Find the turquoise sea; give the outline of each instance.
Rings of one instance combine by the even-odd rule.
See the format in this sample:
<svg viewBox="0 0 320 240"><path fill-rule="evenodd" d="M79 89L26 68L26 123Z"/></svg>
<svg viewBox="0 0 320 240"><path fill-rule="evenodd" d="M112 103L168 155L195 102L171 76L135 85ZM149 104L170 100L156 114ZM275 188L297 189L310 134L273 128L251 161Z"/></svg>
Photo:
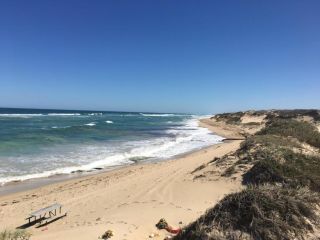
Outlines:
<svg viewBox="0 0 320 240"><path fill-rule="evenodd" d="M60 110L16 109L0 108L0 185L9 182L49 176L57 174L67 174L77 171L85 171L133 163L141 161L158 161L170 158L176 155L208 146L220 142L222 138L213 134L204 128L199 127L197 122L200 116L180 114L113 112L94 111Z"/></svg>

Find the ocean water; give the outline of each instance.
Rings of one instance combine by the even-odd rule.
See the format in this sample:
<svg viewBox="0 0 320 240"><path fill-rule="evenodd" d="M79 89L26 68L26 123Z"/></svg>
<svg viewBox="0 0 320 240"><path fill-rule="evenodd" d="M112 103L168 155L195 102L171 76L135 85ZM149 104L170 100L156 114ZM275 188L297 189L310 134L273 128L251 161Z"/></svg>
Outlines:
<svg viewBox="0 0 320 240"><path fill-rule="evenodd" d="M158 161L170 158L176 155L205 147L220 142L222 138L213 134L209 130L199 127L197 121L201 116L178 114L139 113L82 111L22 109L10 109L0 108L0 185L9 182L49 176L57 174L67 174L79 170L86 171L98 168L111 167L143 161Z"/></svg>

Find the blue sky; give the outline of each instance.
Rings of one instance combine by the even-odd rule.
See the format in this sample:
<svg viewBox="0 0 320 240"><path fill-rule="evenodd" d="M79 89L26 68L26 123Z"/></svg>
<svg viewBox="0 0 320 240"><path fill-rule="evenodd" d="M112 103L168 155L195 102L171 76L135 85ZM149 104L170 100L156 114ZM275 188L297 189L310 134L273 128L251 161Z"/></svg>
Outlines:
<svg viewBox="0 0 320 240"><path fill-rule="evenodd" d="M247 0L205 1L188 1L164 0L158 1L106 0L89 1L75 0L38 0L22 1L9 0L0 2L0 107L18 107L139 111L210 113L254 109L279 108L320 108L320 1L271 0L265 1Z"/></svg>

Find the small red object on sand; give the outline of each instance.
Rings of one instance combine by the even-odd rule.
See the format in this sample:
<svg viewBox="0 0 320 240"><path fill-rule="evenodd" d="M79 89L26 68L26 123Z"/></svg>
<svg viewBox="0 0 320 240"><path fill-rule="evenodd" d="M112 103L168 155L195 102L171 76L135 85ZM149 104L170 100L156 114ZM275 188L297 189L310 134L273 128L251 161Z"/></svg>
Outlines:
<svg viewBox="0 0 320 240"><path fill-rule="evenodd" d="M174 229L173 227L169 226L165 228L168 232L173 234L177 234L181 232L181 228L178 228Z"/></svg>

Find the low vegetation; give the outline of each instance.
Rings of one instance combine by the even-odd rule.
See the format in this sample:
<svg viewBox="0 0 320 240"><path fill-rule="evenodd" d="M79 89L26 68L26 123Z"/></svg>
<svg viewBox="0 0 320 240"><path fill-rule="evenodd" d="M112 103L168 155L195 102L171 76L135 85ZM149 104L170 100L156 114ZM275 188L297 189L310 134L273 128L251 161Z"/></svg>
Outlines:
<svg viewBox="0 0 320 240"><path fill-rule="evenodd" d="M277 183L282 183L293 187L302 186L309 186L312 190L320 192L320 157L311 155L311 156L299 153L296 153L291 150L285 149L281 149L273 153L266 154L264 158L256 163L248 172L243 175L243 182L246 184L252 184Z"/></svg>
<svg viewBox="0 0 320 240"><path fill-rule="evenodd" d="M320 134L315 125L320 119L318 110L297 110L289 111L270 111L250 112L255 116L262 114L269 116L264 128L254 135L247 138L241 145L240 149L234 154L238 160L225 170L222 176L228 177L237 172L237 167L246 164L253 167L243 173L243 184L247 185L246 189L241 192L228 195L214 207L210 209L196 221L187 226L181 234L176 236L175 240L186 239L190 240L255 239L267 240L286 239L311 239L315 230L319 231L320 221L319 211L320 203ZM229 119L226 113L218 117L222 121L229 121L235 117L233 113ZM215 161L227 161L226 156ZM311 117L312 121L304 121L306 117ZM237 112L235 116L241 116Z"/></svg>
<svg viewBox="0 0 320 240"><path fill-rule="evenodd" d="M7 230L0 232L0 240L29 240L31 236L32 235L28 232L24 230Z"/></svg>
<svg viewBox="0 0 320 240"><path fill-rule="evenodd" d="M218 121L223 121L227 123L228 124L239 124L241 121L242 116L246 113L243 112L237 112L233 113L227 113L219 114L215 115L215 119Z"/></svg>
<svg viewBox="0 0 320 240"><path fill-rule="evenodd" d="M315 121L320 121L320 111L315 109L297 109L293 110L278 110L268 111L270 112L265 111L265 112L267 115L267 119L271 120L276 118L279 119L293 119L301 117L310 117Z"/></svg>
<svg viewBox="0 0 320 240"><path fill-rule="evenodd" d="M304 142L316 147L320 148L320 133L315 126L310 123L298 121L290 119L275 119L271 121L270 121L265 128L261 130L258 134L263 135L276 135L286 137L292 137L297 139L301 142Z"/></svg>
<svg viewBox="0 0 320 240"><path fill-rule="evenodd" d="M315 210L315 206L319 201L319 194L311 191L307 188L286 188L278 186L264 185L259 187L255 186L251 186L242 192L229 195L219 202L214 208L210 209L202 216L198 220L187 226L181 234L174 239L179 240L185 239L193 240L208 239L206 240L231 239L264 239L268 240L285 239L302 239L312 228L312 224L317 224L317 214Z"/></svg>

